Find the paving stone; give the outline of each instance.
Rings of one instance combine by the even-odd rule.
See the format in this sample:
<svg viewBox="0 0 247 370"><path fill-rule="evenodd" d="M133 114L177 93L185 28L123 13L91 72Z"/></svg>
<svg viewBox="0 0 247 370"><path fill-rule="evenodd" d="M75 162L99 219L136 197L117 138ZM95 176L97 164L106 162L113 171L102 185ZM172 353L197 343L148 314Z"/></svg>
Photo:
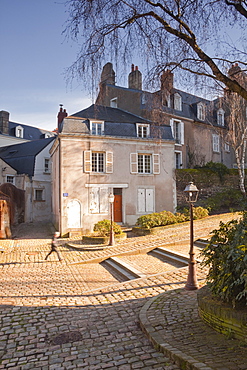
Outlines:
<svg viewBox="0 0 247 370"><path fill-rule="evenodd" d="M119 282L95 260L128 252L145 251L168 242L189 239L189 229L188 224L173 227L156 236L138 237L129 238L112 248L107 248L101 251L87 252L62 246L59 247L64 259L62 263L57 262L55 256L51 256L51 260L47 263L44 258L48 251L52 234L42 229L43 225L19 225L19 239L14 241L13 247L6 246L6 251L0 255L0 297L1 311L0 318L1 348L11 350L10 354L0 351L2 358L0 369L13 368L20 370L31 369L41 370L62 369L138 369L151 369L178 370L178 366L164 354L154 349L141 329L138 322L139 311L153 298L157 298L159 294L183 287L187 277L187 268L167 270L166 264L157 263L157 274L148 275L150 260L155 264L155 259L143 256L139 258L148 277L126 282ZM179 304L172 300L163 305L163 294L152 312L154 306L150 305L150 323L155 325L154 332L162 332L162 325L159 320L170 312L174 311L174 316L169 317L169 328L175 325L182 327L183 321L177 313ZM195 238L208 235L209 231L216 228L220 220L228 220L232 215L223 215L218 219L214 217L204 221L195 221ZM55 335L79 330L83 336L79 341L53 346L50 341ZM181 253L188 253L188 246L175 244L173 248ZM198 276L202 282L205 277L205 270L198 269ZM128 257L134 265L138 263L138 253L135 257ZM80 240L76 239L61 241L75 243ZM241 365L233 370L246 369ZM175 338L179 342L180 333ZM29 253L39 252L34 256ZM217 366L225 365L219 362ZM170 335L175 332L170 330Z"/></svg>

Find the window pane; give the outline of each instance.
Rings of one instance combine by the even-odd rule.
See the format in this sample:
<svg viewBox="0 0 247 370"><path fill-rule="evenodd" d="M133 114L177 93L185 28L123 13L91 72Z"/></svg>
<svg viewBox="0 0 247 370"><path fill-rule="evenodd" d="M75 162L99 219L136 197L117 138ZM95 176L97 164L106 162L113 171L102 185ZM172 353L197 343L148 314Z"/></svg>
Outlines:
<svg viewBox="0 0 247 370"><path fill-rule="evenodd" d="M7 176L7 183L12 183L13 185L14 181L14 176Z"/></svg>
<svg viewBox="0 0 247 370"><path fill-rule="evenodd" d="M138 154L138 173L151 173L151 155L142 154Z"/></svg>
<svg viewBox="0 0 247 370"><path fill-rule="evenodd" d="M35 193L35 200L40 201L44 200L43 199L43 190L37 190L36 188Z"/></svg>
<svg viewBox="0 0 247 370"><path fill-rule="evenodd" d="M143 173L143 155L138 155L138 173Z"/></svg>
<svg viewBox="0 0 247 370"><path fill-rule="evenodd" d="M151 165L150 156L148 155L146 155L144 156L145 160L145 173L150 173L151 171Z"/></svg>
<svg viewBox="0 0 247 370"><path fill-rule="evenodd" d="M92 172L104 172L104 153L94 152L92 154Z"/></svg>

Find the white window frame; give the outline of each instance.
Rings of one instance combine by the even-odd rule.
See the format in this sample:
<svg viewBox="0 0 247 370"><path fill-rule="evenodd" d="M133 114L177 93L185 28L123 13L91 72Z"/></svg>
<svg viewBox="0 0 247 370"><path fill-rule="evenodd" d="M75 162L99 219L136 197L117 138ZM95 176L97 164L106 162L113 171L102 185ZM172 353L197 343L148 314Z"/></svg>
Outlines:
<svg viewBox="0 0 247 370"><path fill-rule="evenodd" d="M225 146L225 151L229 153L230 151L230 147L229 143L226 142L224 148Z"/></svg>
<svg viewBox="0 0 247 370"><path fill-rule="evenodd" d="M218 153L220 153L220 136L216 134L212 134L212 142L213 152Z"/></svg>
<svg viewBox="0 0 247 370"><path fill-rule="evenodd" d="M5 175L6 177L6 183L10 183L14 185L15 185L15 176L11 174L7 174ZM8 181L8 179L12 179L12 181Z"/></svg>
<svg viewBox="0 0 247 370"><path fill-rule="evenodd" d="M136 126L137 133L137 137L142 138L148 138L150 135L150 125L148 124L143 124L137 123ZM145 136L145 132L146 130L146 134Z"/></svg>
<svg viewBox="0 0 247 370"><path fill-rule="evenodd" d="M114 108L118 108L118 99L116 96L114 99L113 97L110 101L110 107Z"/></svg>
<svg viewBox="0 0 247 370"><path fill-rule="evenodd" d="M130 172L131 174L148 175L160 174L160 155L155 153L150 153L146 152L144 153L138 152L140 153L130 153ZM151 157L150 162L150 168L151 172L138 172L138 155L148 155Z"/></svg>
<svg viewBox="0 0 247 370"><path fill-rule="evenodd" d="M44 157L44 173L49 174L50 174L50 158L46 157L45 159ZM46 162L47 163L48 160L48 166L47 166Z"/></svg>
<svg viewBox="0 0 247 370"><path fill-rule="evenodd" d="M15 132L15 136L19 138L23 138L24 130L22 126L18 125L17 127L16 125Z"/></svg>
<svg viewBox="0 0 247 370"><path fill-rule="evenodd" d="M217 124L220 126L224 126L224 115L225 113L223 109L221 107L217 112Z"/></svg>
<svg viewBox="0 0 247 370"><path fill-rule="evenodd" d="M155 210L155 189L153 188L138 188L137 193L137 213L140 214L146 214L153 213Z"/></svg>
<svg viewBox="0 0 247 370"><path fill-rule="evenodd" d="M35 188L34 191L34 199L35 201L39 201L41 202L45 201L45 192L43 188ZM41 198L41 200L39 196L38 197L37 194L41 194Z"/></svg>
<svg viewBox="0 0 247 370"><path fill-rule="evenodd" d="M182 111L182 99L179 93L174 93L174 108L175 110Z"/></svg>
<svg viewBox="0 0 247 370"><path fill-rule="evenodd" d="M113 152L108 151L104 152L101 152L89 150L88 151L84 151L84 156L83 160L84 168L84 172L89 173L98 174L109 173L113 173ZM100 172L92 171L92 154L94 153L103 153L104 157L104 162L103 166L104 166L103 172Z"/></svg>
<svg viewBox="0 0 247 370"><path fill-rule="evenodd" d="M204 104L200 102L200 103L197 104L197 118L200 120L205 121L206 112L206 108Z"/></svg>
<svg viewBox="0 0 247 370"><path fill-rule="evenodd" d="M90 121L90 131L92 135L97 135L101 136L104 135L104 121ZM99 129L100 127L100 131Z"/></svg>
<svg viewBox="0 0 247 370"><path fill-rule="evenodd" d="M177 169L181 169L182 167L182 151L176 151L174 152L175 154L175 168ZM179 165L177 162L177 156L179 156Z"/></svg>
<svg viewBox="0 0 247 370"><path fill-rule="evenodd" d="M184 145L184 122L183 122L180 120L175 119L171 119L170 122L170 124L172 131L173 136L176 142L176 144L180 145ZM176 126L178 124L179 132L179 136L177 139L176 134Z"/></svg>

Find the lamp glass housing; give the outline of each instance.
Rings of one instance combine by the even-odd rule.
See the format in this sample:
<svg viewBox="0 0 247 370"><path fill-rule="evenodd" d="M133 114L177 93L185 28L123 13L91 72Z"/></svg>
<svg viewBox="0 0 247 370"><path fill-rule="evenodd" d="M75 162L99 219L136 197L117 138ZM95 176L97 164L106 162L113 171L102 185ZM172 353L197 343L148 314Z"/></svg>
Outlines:
<svg viewBox="0 0 247 370"><path fill-rule="evenodd" d="M197 188L193 183L194 182L190 182L185 188L184 190L186 199L187 202L192 203L196 202L198 197L199 190Z"/></svg>
<svg viewBox="0 0 247 370"><path fill-rule="evenodd" d="M113 203L114 201L114 194L112 193L110 193L108 197L109 203Z"/></svg>

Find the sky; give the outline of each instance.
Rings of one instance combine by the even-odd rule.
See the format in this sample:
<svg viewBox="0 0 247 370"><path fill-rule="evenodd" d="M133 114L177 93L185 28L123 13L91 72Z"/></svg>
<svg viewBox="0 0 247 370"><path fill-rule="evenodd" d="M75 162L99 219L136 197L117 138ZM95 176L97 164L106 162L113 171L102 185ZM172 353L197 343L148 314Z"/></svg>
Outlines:
<svg viewBox="0 0 247 370"><path fill-rule="evenodd" d="M65 0L0 0L0 110L9 111L11 121L29 125L49 130L55 129L57 125L57 114L61 103L70 115L85 108L92 104L92 100L78 80L68 84L66 80L66 69L75 61L78 49L78 45L70 39L66 39L62 33L68 16Z"/></svg>

